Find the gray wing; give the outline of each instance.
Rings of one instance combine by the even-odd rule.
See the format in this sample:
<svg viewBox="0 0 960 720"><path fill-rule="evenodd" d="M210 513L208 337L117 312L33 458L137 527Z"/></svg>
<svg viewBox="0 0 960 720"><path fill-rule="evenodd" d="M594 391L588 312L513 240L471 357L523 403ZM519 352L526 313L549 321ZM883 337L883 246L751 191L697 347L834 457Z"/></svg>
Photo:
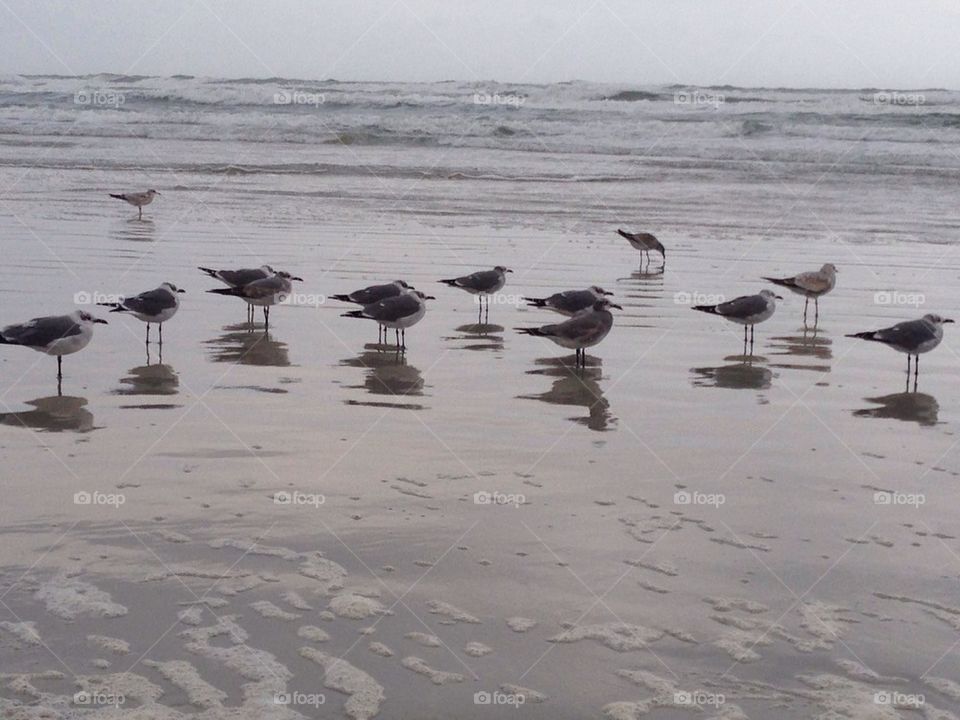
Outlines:
<svg viewBox="0 0 960 720"><path fill-rule="evenodd" d="M727 302L716 305L716 312L721 315L729 317L746 318L762 313L767 309L767 301L762 297L757 295L739 297Z"/></svg>
<svg viewBox="0 0 960 720"><path fill-rule="evenodd" d="M558 324L545 327L541 330L547 334L572 340L589 341L607 332L613 316L609 313L601 311L585 313Z"/></svg>
<svg viewBox="0 0 960 720"><path fill-rule="evenodd" d="M285 292L287 288L283 278L276 276L263 278L242 286L241 290L243 296L252 299L260 299L269 297L281 292Z"/></svg>
<svg viewBox="0 0 960 720"><path fill-rule="evenodd" d="M217 272L217 277L226 283L234 287L240 287L259 280L265 279L269 275L260 268L246 268L248 269L228 270L221 270Z"/></svg>
<svg viewBox="0 0 960 720"><path fill-rule="evenodd" d="M572 290L555 294L546 300L548 305L562 311L574 313L589 307L596 303L596 298L590 290Z"/></svg>
<svg viewBox="0 0 960 720"><path fill-rule="evenodd" d="M173 295L167 290L158 288L124 300L122 306L127 309L145 315L153 316L158 315L164 310L172 308L176 305L176 301Z"/></svg>
<svg viewBox="0 0 960 720"><path fill-rule="evenodd" d="M500 277L499 273L495 270L485 270L476 272L464 277L457 278L456 282L458 286L479 291L487 290L494 287L499 283Z"/></svg>
<svg viewBox="0 0 960 720"><path fill-rule="evenodd" d="M922 320L913 320L899 323L891 327L876 331L873 339L889 344L909 349L914 349L926 342L935 339L936 335L928 323Z"/></svg>
<svg viewBox="0 0 960 720"><path fill-rule="evenodd" d="M55 340L79 334L81 329L71 316L65 315L63 316L52 316L33 319L25 323L6 327L0 333L8 342L31 347L45 347Z"/></svg>
<svg viewBox="0 0 960 720"><path fill-rule="evenodd" d="M365 305L373 304L381 300L399 295L401 291L394 283L371 286L351 293L348 297L355 302Z"/></svg>
<svg viewBox="0 0 960 720"><path fill-rule="evenodd" d="M364 315L378 321L393 322L405 317L416 313L421 306L417 297L408 294L384 299L364 307L363 311Z"/></svg>

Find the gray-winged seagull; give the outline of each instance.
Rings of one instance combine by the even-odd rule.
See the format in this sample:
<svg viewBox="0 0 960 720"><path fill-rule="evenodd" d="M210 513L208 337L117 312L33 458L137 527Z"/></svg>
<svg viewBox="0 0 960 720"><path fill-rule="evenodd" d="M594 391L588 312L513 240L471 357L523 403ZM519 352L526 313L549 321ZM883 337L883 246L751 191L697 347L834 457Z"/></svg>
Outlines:
<svg viewBox="0 0 960 720"><path fill-rule="evenodd" d="M545 298L538 298L524 297L530 307L544 308L552 310L562 315L570 317L583 310L592 306L604 297L614 294L598 286L592 286L584 290L570 290L557 293Z"/></svg>
<svg viewBox="0 0 960 720"><path fill-rule="evenodd" d="M446 279L439 281L449 286L462 289L473 295L477 296L481 313L483 309L483 298L487 297L486 312L489 316L489 296L497 292L504 287L506 280L505 274L514 272L503 266L497 266L491 270L478 271L468 275L450 279Z"/></svg>
<svg viewBox="0 0 960 720"><path fill-rule="evenodd" d="M179 294L186 292L165 281L156 289L145 292L133 297L125 298L120 302L110 303L97 303L99 305L113 308L109 312L128 312L138 319L146 323L146 343L149 344L150 324L158 324L159 344L162 344L162 325L176 314L179 307Z"/></svg>
<svg viewBox="0 0 960 720"><path fill-rule="evenodd" d="M623 309L606 298L601 298L588 308L581 311L566 321L556 324L545 325L538 328L518 328L520 333L545 338L564 348L576 350L576 365L585 365L585 348L595 346L604 339L613 326L613 316L609 308Z"/></svg>
<svg viewBox="0 0 960 720"><path fill-rule="evenodd" d="M414 289L411 285L402 280L396 280L390 283L373 285L345 294L337 294L330 296L336 300L358 304L366 306L390 297L394 297ZM381 342L381 332L385 333L386 328L382 325L378 325L378 343Z"/></svg>
<svg viewBox="0 0 960 720"><path fill-rule="evenodd" d="M880 330L863 332L846 335L850 337L883 343L897 351L908 354L907 376L910 374L911 356L915 357L914 370L914 376L918 376L919 360L919 355L930 351L939 345L943 337L943 324L954 323L953 319L944 318L937 314L925 314L921 319L902 322Z"/></svg>
<svg viewBox="0 0 960 720"><path fill-rule="evenodd" d="M110 197L122 200L138 208L138 219L142 219L142 208L152 202L155 196L161 195L158 191L151 189L144 192L115 194L109 194Z"/></svg>
<svg viewBox="0 0 960 720"><path fill-rule="evenodd" d="M302 278L294 276L284 271L280 271L271 276L254 281L241 286L208 290L209 293L239 297L243 299L251 306L263 306L265 329L269 328L269 306L285 301L292 291L292 280L302 281Z"/></svg>
<svg viewBox="0 0 960 720"><path fill-rule="evenodd" d="M92 338L94 324L107 324L106 321L95 317L85 311L77 310L67 315L39 317L22 324L10 325L0 330L0 344L17 345L24 346L49 355L56 355L58 364L58 381L62 376L62 356L75 353L85 348Z"/></svg>
<svg viewBox="0 0 960 720"><path fill-rule="evenodd" d="M748 329L749 333L750 351L753 351L755 325L768 319L773 315L776 308L776 299L784 299L770 290L765 289L755 295L743 296L715 305L706 305L692 306L694 310L721 316L730 321L744 325L744 348L746 352Z"/></svg>
<svg viewBox="0 0 960 720"><path fill-rule="evenodd" d="M367 305L363 309L343 313L343 317L372 319L382 326L395 329L397 350L405 350L405 329L414 325L424 317L426 310L426 300L436 299L417 290L412 290L402 294L384 299Z"/></svg>
<svg viewBox="0 0 960 720"><path fill-rule="evenodd" d="M826 263L817 271L804 272L791 277L783 278L764 277L763 279L790 290L795 293L805 297L804 314L804 321L806 325L809 300L812 297L815 301L815 325L818 323L819 309L818 301L819 297L828 293L833 290L836 284L836 278L837 268L831 263Z"/></svg>

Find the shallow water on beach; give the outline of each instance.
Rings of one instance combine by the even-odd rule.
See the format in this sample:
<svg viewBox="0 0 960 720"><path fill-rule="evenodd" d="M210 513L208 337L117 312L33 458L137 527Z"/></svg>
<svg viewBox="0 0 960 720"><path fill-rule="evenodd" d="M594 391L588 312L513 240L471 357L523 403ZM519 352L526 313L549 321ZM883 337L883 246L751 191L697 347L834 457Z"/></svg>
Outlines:
<svg viewBox="0 0 960 720"><path fill-rule="evenodd" d="M957 316L960 269L941 188L867 180L853 190L841 175L772 183L761 167L735 185L725 173L702 178L676 168L650 184L513 183L431 179L223 177L215 183L190 173L155 182L163 194L140 220L104 193L148 182L134 171L2 167L0 306L4 322L74 309L75 294L132 293L167 280L187 289L179 315L165 327L162 359L137 320L110 313L87 350L64 359L63 397L57 397L54 360L16 347L0 353L0 446L4 491L0 522L0 705L6 718L113 715L108 696L152 718L288 717L481 718L510 711L538 718L719 718L903 718L960 716L958 478L957 333L948 325L942 347L923 357L917 392L905 392L904 356L843 335L932 312ZM688 309L707 295L757 292L763 275L785 275L827 262L839 266L838 288L822 301L819 327L803 329L803 299L789 295L756 334L755 356L743 357L741 328ZM590 284L610 289L624 309L580 373L565 350L514 330L559 319L511 301ZM436 296L424 320L408 332L405 356L377 344L375 325L339 316L348 307L324 297L397 276ZM203 292L215 286L195 266L251 266L266 262L301 276L297 305L275 307L268 332L245 325L243 302ZM513 267L502 300L481 323L472 298L435 281L497 264ZM655 230L668 249L666 269L638 272L636 254L613 232L618 224ZM703 196L703 208L680 212L669 199L681 185L683 197ZM115 151L135 157L139 141L126 140Z"/></svg>

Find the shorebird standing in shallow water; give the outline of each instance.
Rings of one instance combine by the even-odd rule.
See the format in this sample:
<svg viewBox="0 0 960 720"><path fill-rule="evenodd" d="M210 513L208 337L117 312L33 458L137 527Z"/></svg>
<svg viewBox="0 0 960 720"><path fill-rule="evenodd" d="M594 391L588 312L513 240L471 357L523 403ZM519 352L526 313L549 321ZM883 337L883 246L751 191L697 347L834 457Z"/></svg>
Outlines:
<svg viewBox="0 0 960 720"><path fill-rule="evenodd" d="M486 308L486 316L489 317L489 296L497 292L504 287L506 280L505 274L514 272L503 266L497 266L491 270L480 271L458 278L441 280L440 282L452 287L460 288L477 297L480 308L478 314L478 322L480 322L483 311L483 298L487 297Z"/></svg>
<svg viewBox="0 0 960 720"><path fill-rule="evenodd" d="M405 329L416 324L424 317L426 310L426 300L436 299L416 290L411 290L393 297L389 297L367 305L363 309L343 313L343 317L372 319L385 328L395 328L397 351L405 350Z"/></svg>
<svg viewBox="0 0 960 720"><path fill-rule="evenodd" d="M640 268L642 271L643 265L643 257L645 252L647 259L647 265L649 270L650 258L650 251L654 250L662 254L662 268L665 268L665 248L657 239L654 235L645 232L633 233L628 232L618 229L617 233L626 239L634 249L640 250Z"/></svg>
<svg viewBox="0 0 960 720"><path fill-rule="evenodd" d="M846 335L850 337L883 343L897 351L908 355L907 380L909 385L911 357L915 358L914 367L915 390L919 367L919 355L931 351L941 343L943 336L943 324L954 323L953 319L944 318L939 315L931 313L925 315L920 319L902 322L887 328Z"/></svg>
<svg viewBox="0 0 960 720"><path fill-rule="evenodd" d="M0 330L0 344L24 346L46 354L56 356L58 365L58 392L59 382L62 378L62 356L75 353L85 348L92 338L94 324L108 324L105 320L99 319L84 311L78 310L66 315L36 318L22 324L11 325Z"/></svg>
<svg viewBox="0 0 960 720"><path fill-rule="evenodd" d="M755 325L768 319L774 314L776 307L775 299L784 299L772 291L766 289L755 295L743 296L715 305L706 305L692 306L694 310L721 316L728 320L744 325L744 355L747 351L747 340L749 327L749 337L750 355L753 351Z"/></svg>
<svg viewBox="0 0 960 720"><path fill-rule="evenodd" d="M265 329L269 329L269 309L272 305L283 302L289 297L292 291L292 280L302 281L302 278L294 276L284 271L280 271L271 276L254 281L241 286L208 290L209 293L239 297L243 299L251 306L263 306Z"/></svg>
<svg viewBox="0 0 960 720"><path fill-rule="evenodd" d="M107 303L97 303L102 306L111 307L110 312L128 312L138 319L146 323L146 344L150 344L150 327L152 323L158 325L159 342L162 346L162 325L176 314L179 307L179 294L186 292L165 281L156 289L142 293L134 297L124 298L121 302Z"/></svg>
<svg viewBox="0 0 960 720"><path fill-rule="evenodd" d="M613 316L609 308L623 309L606 298L601 298L566 321L556 324L545 325L538 328L518 328L520 333L545 338L564 348L575 349L576 355L576 366L586 366L585 348L595 346L604 339L613 326Z"/></svg>
<svg viewBox="0 0 960 720"><path fill-rule="evenodd" d="M144 192L115 194L109 194L110 197L122 200L138 208L138 219L142 219L142 210L143 206L150 204L156 196L161 195L158 191L151 189Z"/></svg>
<svg viewBox="0 0 960 720"><path fill-rule="evenodd" d="M818 322L819 314L819 297L828 293L835 287L837 269L831 262L822 266L820 270L804 272L792 277L782 278L764 277L763 279L790 290L795 293L805 297L804 314L804 325L806 325L809 299L813 298L815 302L815 327Z"/></svg>
<svg viewBox="0 0 960 720"><path fill-rule="evenodd" d="M566 316L571 317L582 310L593 306L597 301L601 300L606 296L613 296L612 292L607 291L598 286L592 286L584 290L570 290L557 293L545 298L536 298L524 297L530 307L545 308Z"/></svg>
<svg viewBox="0 0 960 720"><path fill-rule="evenodd" d="M415 289L403 280L396 280L391 283L369 286L347 294L339 294L331 295L332 299L366 306L387 298L397 296ZM378 325L378 345L381 341L381 333L385 343L386 328L382 325Z"/></svg>

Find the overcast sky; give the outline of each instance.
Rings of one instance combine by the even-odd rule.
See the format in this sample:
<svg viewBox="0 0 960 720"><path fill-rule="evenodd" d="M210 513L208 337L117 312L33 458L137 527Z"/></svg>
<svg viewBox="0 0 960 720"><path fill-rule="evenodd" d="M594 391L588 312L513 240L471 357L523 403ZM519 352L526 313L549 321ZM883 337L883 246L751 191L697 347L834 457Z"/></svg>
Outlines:
<svg viewBox="0 0 960 720"><path fill-rule="evenodd" d="M376 80L489 80L547 82L577 79L636 84L680 83L767 86L912 88L929 87L960 88L960 0L198 0L0 0L0 73L46 73L77 74L108 72L154 75L186 74L232 77L271 76Z"/></svg>

